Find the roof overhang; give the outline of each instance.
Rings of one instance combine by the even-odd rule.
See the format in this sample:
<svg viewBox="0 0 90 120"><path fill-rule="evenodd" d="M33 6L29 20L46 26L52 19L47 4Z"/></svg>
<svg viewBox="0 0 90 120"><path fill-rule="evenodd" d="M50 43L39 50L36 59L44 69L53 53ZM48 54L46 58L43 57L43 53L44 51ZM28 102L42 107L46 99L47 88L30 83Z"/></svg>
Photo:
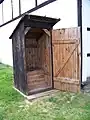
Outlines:
<svg viewBox="0 0 90 120"><path fill-rule="evenodd" d="M43 16L29 15L24 15L26 16L22 17L15 29L11 35L10 38L11 39L14 33L18 28L21 23L24 22L24 27L38 28L47 29L52 29L53 26L59 21L61 20L59 19L57 19Z"/></svg>

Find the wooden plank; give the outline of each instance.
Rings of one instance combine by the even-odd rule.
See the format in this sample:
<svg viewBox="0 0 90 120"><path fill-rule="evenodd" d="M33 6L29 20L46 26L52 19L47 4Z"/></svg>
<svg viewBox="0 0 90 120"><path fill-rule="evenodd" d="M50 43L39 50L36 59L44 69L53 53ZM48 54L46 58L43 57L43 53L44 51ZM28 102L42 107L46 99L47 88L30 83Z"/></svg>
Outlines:
<svg viewBox="0 0 90 120"><path fill-rule="evenodd" d="M54 81L57 82L67 83L74 84L78 84L79 86L80 82L80 81L76 79L71 79L63 77L59 77L55 78L54 76Z"/></svg>
<svg viewBox="0 0 90 120"><path fill-rule="evenodd" d="M13 43L12 41L13 45L12 44L13 48L13 59L14 71L14 75L15 87L21 91L22 92L26 94L27 94L27 82L26 78L25 63L25 53L24 38L24 25L23 22L15 32L12 39Z"/></svg>
<svg viewBox="0 0 90 120"><path fill-rule="evenodd" d="M50 37L51 36L50 31L46 30L48 29L43 29L44 32Z"/></svg>
<svg viewBox="0 0 90 120"><path fill-rule="evenodd" d="M26 66L25 53L25 42L24 29L24 24L23 22L20 26L18 32L19 30L19 41L18 39L20 46L19 44L19 48L18 51L19 49L18 53L18 57L19 65L18 64L19 68L19 71L20 83L21 88L20 89L23 93L27 94L27 85L26 72L26 68L25 64Z"/></svg>
<svg viewBox="0 0 90 120"><path fill-rule="evenodd" d="M25 43L26 47L26 61L27 71L32 69L40 67L38 65L38 58L37 53L38 45L36 39L26 39Z"/></svg>
<svg viewBox="0 0 90 120"><path fill-rule="evenodd" d="M78 45L78 41L75 39L76 40L69 39L71 40L67 39L69 40L53 40L52 43L55 44L73 44L77 43Z"/></svg>
<svg viewBox="0 0 90 120"><path fill-rule="evenodd" d="M50 80L52 80L51 76L52 78L52 73L51 69L52 71L51 64L51 37L45 33L48 31L45 31L45 32L38 40L37 42L36 39L32 39L34 40L28 38L27 40L26 38L26 44L25 42L26 48L26 57L27 73L28 89L29 92L33 90L37 89L38 92L38 89L47 87L50 88L52 87L52 81ZM34 46L36 45L37 47L35 48ZM28 49L27 47L28 44Z"/></svg>
<svg viewBox="0 0 90 120"><path fill-rule="evenodd" d="M75 92L80 92L80 84L78 85L79 84L70 83L66 83L54 81L54 88L62 91Z"/></svg>
<svg viewBox="0 0 90 120"><path fill-rule="evenodd" d="M52 35L53 51L53 59L54 73L53 71L54 75L54 80L55 88L57 88L61 90L70 91L79 91L80 89L80 64L79 66L80 60L80 54L78 55L80 47L80 28L76 28L78 27L74 28L67 28L55 30L52 31Z"/></svg>
<svg viewBox="0 0 90 120"><path fill-rule="evenodd" d="M19 85L17 80L18 80L17 76L18 78L17 73L17 55L16 42L16 34L12 39L12 44L13 56L13 68L14 80L14 84L17 89L19 89Z"/></svg>
<svg viewBox="0 0 90 120"><path fill-rule="evenodd" d="M74 27L76 28L65 28L54 30L52 32L52 40L62 40L75 39L77 40L80 39L80 28L78 27ZM72 31L73 31L73 32L72 33ZM78 34L77 35L77 33L78 33Z"/></svg>

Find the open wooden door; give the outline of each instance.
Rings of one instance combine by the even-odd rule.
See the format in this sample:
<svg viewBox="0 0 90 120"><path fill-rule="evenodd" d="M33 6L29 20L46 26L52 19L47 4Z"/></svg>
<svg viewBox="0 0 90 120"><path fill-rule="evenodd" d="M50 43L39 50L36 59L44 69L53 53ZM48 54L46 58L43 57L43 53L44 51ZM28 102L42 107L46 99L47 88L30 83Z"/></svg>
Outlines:
<svg viewBox="0 0 90 120"><path fill-rule="evenodd" d="M53 71L54 77L54 87L57 89L65 91L77 92L80 91L80 67L81 69L80 64L80 28L69 28L65 29L53 30L52 35L53 51L53 65L54 71L53 69L54 73Z"/></svg>

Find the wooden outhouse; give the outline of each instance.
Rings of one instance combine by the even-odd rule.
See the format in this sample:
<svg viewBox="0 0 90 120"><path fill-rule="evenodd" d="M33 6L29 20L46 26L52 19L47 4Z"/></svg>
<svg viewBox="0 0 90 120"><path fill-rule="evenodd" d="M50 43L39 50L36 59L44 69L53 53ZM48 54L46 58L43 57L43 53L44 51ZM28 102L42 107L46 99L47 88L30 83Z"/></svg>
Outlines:
<svg viewBox="0 0 90 120"><path fill-rule="evenodd" d="M52 49L52 27L61 19L57 19L45 17L32 15L25 15L20 21L10 37L10 39L12 39L13 57L14 78L14 82L15 88L16 88L22 92L27 95L46 90L51 89L54 87L53 78L53 68L52 70L53 65L52 62L53 64L52 58L53 60Z"/></svg>
<svg viewBox="0 0 90 120"><path fill-rule="evenodd" d="M25 15L20 21L16 28L10 37L11 39L12 37L13 58L14 78L14 84L17 89L27 95L28 95L44 91L55 88L64 91L78 92L80 91L81 83L81 40L80 27L71 28L67 28L52 30L53 26L61 19L57 19L39 16L31 15Z"/></svg>

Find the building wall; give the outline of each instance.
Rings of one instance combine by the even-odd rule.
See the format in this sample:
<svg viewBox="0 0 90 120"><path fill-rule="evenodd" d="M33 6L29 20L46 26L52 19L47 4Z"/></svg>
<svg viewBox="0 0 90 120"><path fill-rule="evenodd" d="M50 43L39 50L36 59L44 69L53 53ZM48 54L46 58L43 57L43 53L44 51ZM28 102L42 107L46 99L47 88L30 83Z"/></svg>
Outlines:
<svg viewBox="0 0 90 120"><path fill-rule="evenodd" d="M16 26L19 20L18 20L14 21L14 22L7 25L1 28L0 29L0 62L2 62L6 64L13 65L12 54L12 40L10 39L9 38L12 32Z"/></svg>
<svg viewBox="0 0 90 120"><path fill-rule="evenodd" d="M61 21L57 23L54 27L54 29L65 28L72 27L76 27L77 25L77 0L58 0L54 2L38 10L33 12L32 14L45 16L49 17L60 18L61 20ZM39 0L41 1L43 0Z"/></svg>
<svg viewBox="0 0 90 120"><path fill-rule="evenodd" d="M83 49L83 64L82 62L83 68L83 69L82 73L83 71L82 75L83 73L82 80L85 81L86 81L87 77L90 77L90 57L87 57L87 53L90 53L90 31L87 31L87 27L90 27L90 17L89 13L90 9L90 0L82 0L82 29L83 27L82 32L83 46L82 45Z"/></svg>
<svg viewBox="0 0 90 120"><path fill-rule="evenodd" d="M58 0L38 10L31 13L32 14L36 15L40 15L50 17L61 18L61 21L57 23L54 27L54 29L64 28L73 27L77 27L77 0ZM9 38L10 35L17 24L19 20L16 21L5 26L1 28L0 29L0 39L1 37L0 42L0 59L3 63L7 64L12 65L12 43L10 39ZM39 2L41 1L42 4L42 1L43 0L39 0Z"/></svg>

